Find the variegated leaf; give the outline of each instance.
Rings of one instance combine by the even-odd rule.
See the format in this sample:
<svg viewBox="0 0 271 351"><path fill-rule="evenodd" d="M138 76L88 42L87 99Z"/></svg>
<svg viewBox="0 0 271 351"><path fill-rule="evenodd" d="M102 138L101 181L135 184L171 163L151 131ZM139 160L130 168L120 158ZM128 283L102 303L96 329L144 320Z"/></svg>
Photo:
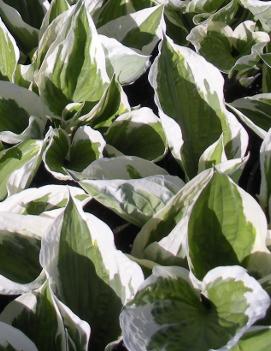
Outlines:
<svg viewBox="0 0 271 351"><path fill-rule="evenodd" d="M32 92L9 82L0 81L0 140L11 144L15 144L21 141L31 138L41 138L43 134L43 131L47 122L47 117L51 115L51 113L47 106L42 102L39 96Z"/></svg>
<svg viewBox="0 0 271 351"><path fill-rule="evenodd" d="M132 156L142 157L142 158L153 161L157 161L163 157L167 149L166 138L159 118L148 108L142 108L140 109L131 111L118 117L112 124L105 135L106 141L124 154Z"/></svg>
<svg viewBox="0 0 271 351"><path fill-rule="evenodd" d="M117 81L115 76L113 76L109 85L101 98L97 104L93 104L89 102L84 102L79 110L75 113L71 119L65 122L65 129L71 129L77 126L85 125L89 125L96 129L101 129L109 127L112 123L115 118L119 115L130 110L130 105L129 105L127 97L118 81Z"/></svg>
<svg viewBox="0 0 271 351"><path fill-rule="evenodd" d="M69 194L72 194L76 199L84 204L90 199L90 196L86 194L83 190L77 187L74 187L62 185L48 185L37 188L32 188L26 189L16 194L10 196L0 203L0 212L6 212L19 214L26 215L34 215L42 217L43 216L45 217L54 216L55 212L62 208L66 206L68 202Z"/></svg>
<svg viewBox="0 0 271 351"><path fill-rule="evenodd" d="M15 284L20 284L22 285L29 284L35 280L40 274L42 269L39 263L39 255L41 239L52 223L52 220L30 215L24 216L19 214L4 212L0 212L0 253L1 260L0 269L0 273L3 280L7 279ZM5 284L0 283L0 290L1 294L5 294Z"/></svg>
<svg viewBox="0 0 271 351"><path fill-rule="evenodd" d="M46 272L49 280L58 297L75 313L90 324L92 331L91 346L97 351L103 350L107 343L115 339L119 334L118 317L122 304L130 300L143 280L143 275L140 267L115 248L113 238L113 234L108 226L93 215L83 213L82 209L71 197L65 210L55 220L47 234L42 241L40 261Z"/></svg>
<svg viewBox="0 0 271 351"><path fill-rule="evenodd" d="M38 351L38 350L34 343L24 334L19 330L5 323L1 322L0 323L0 346L3 351Z"/></svg>
<svg viewBox="0 0 271 351"><path fill-rule="evenodd" d="M102 158L93 162L82 172L77 174L74 171L73 173L76 179L97 179L101 180L118 179L137 179L157 175L168 175L168 172L163 168L150 161L138 157L132 156L116 156L118 157L106 158Z"/></svg>
<svg viewBox="0 0 271 351"><path fill-rule="evenodd" d="M166 205L157 212L146 223L136 237L133 244L132 253L135 257L148 259L158 263L160 261L164 263L169 259L175 262L181 263L182 259L186 257L186 245L187 226L192 206L198 197L202 190L208 183L213 174L213 169L208 169L192 179L181 188L176 195L171 198Z"/></svg>
<svg viewBox="0 0 271 351"><path fill-rule="evenodd" d="M245 8L249 10L253 15L255 20L260 22L264 30L268 32L271 30L271 22L270 18L271 10L271 5L267 2L262 1L258 0L240 0L241 5Z"/></svg>
<svg viewBox="0 0 271 351"><path fill-rule="evenodd" d="M222 22L215 22L209 21L193 28L187 38L194 46L199 53L221 70L226 73L230 73L232 69L236 70L234 66L239 67L239 59L246 55L246 60L250 62L249 55L252 58L255 45L259 43L263 43L267 44L270 40L268 34L264 32L256 30L256 23L248 20L239 24L234 30L229 26ZM252 62L251 69L254 65L253 60L250 61Z"/></svg>
<svg viewBox="0 0 271 351"><path fill-rule="evenodd" d="M102 157L105 144L105 142L100 132L97 131L88 126L79 127L73 136L72 141L68 135L63 129L51 130L50 141L44 153L43 158L46 168L57 178L63 180L71 179L67 170L70 170L78 172L82 172L89 167L92 162Z"/></svg>
<svg viewBox="0 0 271 351"><path fill-rule="evenodd" d="M0 13L1 17L14 37L25 53L27 53L37 46L38 42L38 36L39 32L38 30L41 24L44 15L46 11L46 9L49 5L48 1L39 0L35 1L15 0L16 1L2 0L0 2Z"/></svg>
<svg viewBox="0 0 271 351"><path fill-rule="evenodd" d="M193 205L188 224L188 261L191 269L198 278L202 279L205 274L211 269L218 266L236 265L242 265L248 268L249 271L263 276L270 272L268 267L271 260L271 254L266 246L267 230L267 223L264 214L256 200L232 181L228 176L215 171L212 177L199 196Z"/></svg>
<svg viewBox="0 0 271 351"><path fill-rule="evenodd" d="M113 37L125 45L140 50L145 55L150 55L158 41L162 35L162 31L165 30L165 26L163 16L163 6L160 5L148 8L114 19L98 29L99 33L112 38Z"/></svg>
<svg viewBox="0 0 271 351"><path fill-rule="evenodd" d="M19 58L20 53L18 48L14 39L6 27L1 18L0 19L0 51L1 55L0 64L0 76L1 80L5 80L14 81L14 75Z"/></svg>
<svg viewBox="0 0 271 351"><path fill-rule="evenodd" d="M43 141L30 139L8 149L0 151L0 176L1 180L0 189L0 199L3 200L7 196L18 192L26 188L31 182L40 164L41 160L41 156L43 149Z"/></svg>
<svg viewBox="0 0 271 351"><path fill-rule="evenodd" d="M22 295L11 302L0 315L0 320L22 331L27 336L34 341L40 351L47 351L48 349L66 351L70 350L87 351L88 341L90 334L90 328L88 324L77 317L66 306L56 299L47 281L44 285L37 290Z"/></svg>
<svg viewBox="0 0 271 351"><path fill-rule="evenodd" d="M99 35L105 54L106 63L107 71L109 77L116 76L118 80L121 84L130 84L137 80L147 69L149 65L149 56L147 56L140 54L136 51L122 44L114 38L110 38L103 35Z"/></svg>
<svg viewBox="0 0 271 351"><path fill-rule="evenodd" d="M263 94L258 94L253 96L241 98L234 101L229 105L234 108L233 110L241 120L259 136L264 140L266 133L271 127L271 120L270 115L271 109L270 105L271 101L271 93L265 93Z"/></svg>
<svg viewBox="0 0 271 351"><path fill-rule="evenodd" d="M45 15L42 22L39 35L41 37L45 31L52 21L62 13L69 9L71 7L70 6L67 0L52 0L50 4L50 6Z"/></svg>
<svg viewBox="0 0 271 351"><path fill-rule="evenodd" d="M238 266L219 267L210 271L204 278L200 287L195 288L187 270L175 267L158 267L154 268L153 273L143 284L133 300L125 306L120 316L120 321L123 333L124 343L130 351L143 351L147 350L158 351L162 350L197 351L206 351L213 350L222 351L230 349L250 327L253 323L264 316L270 303L270 298L257 281L246 273L244 269Z"/></svg>
<svg viewBox="0 0 271 351"><path fill-rule="evenodd" d="M168 202L179 190L184 184L180 178L171 176L151 176L140 179L122 180L118 179L114 180L89 180L85 179L79 182L82 188L102 204L109 208L127 221L139 226L141 226L155 215L155 213L165 206Z"/></svg>
<svg viewBox="0 0 271 351"><path fill-rule="evenodd" d="M152 0L124 0L126 1L120 0L108 0L99 10L94 13L95 22L98 28L107 23L113 20L126 15L145 8L149 7L156 2Z"/></svg>
<svg viewBox="0 0 271 351"><path fill-rule="evenodd" d="M85 7L84 3L78 2L71 13L67 11L63 14L67 19L59 33L54 33L55 37L53 42L48 49L37 74L35 79L39 89L40 94L49 106L56 114L61 115L66 105L72 102L81 102L88 101L97 102L103 94L109 82L105 66L105 59L103 50L93 22ZM58 16L56 20L51 23L54 27L57 19L60 27L62 16ZM43 33L46 39L47 32ZM47 30L51 30L50 25Z"/></svg>
<svg viewBox="0 0 271 351"><path fill-rule="evenodd" d="M248 137L243 127L238 123L233 115L226 110L223 91L224 80L219 71L202 57L190 49L176 45L166 35L160 45L160 52L151 68L149 79L151 84L155 91L155 99L170 148L174 157L180 162L185 171L188 178L193 177L197 172L199 159L202 153L223 134L226 153L229 158L244 156L243 152L246 147ZM194 103L187 103L190 99Z"/></svg>

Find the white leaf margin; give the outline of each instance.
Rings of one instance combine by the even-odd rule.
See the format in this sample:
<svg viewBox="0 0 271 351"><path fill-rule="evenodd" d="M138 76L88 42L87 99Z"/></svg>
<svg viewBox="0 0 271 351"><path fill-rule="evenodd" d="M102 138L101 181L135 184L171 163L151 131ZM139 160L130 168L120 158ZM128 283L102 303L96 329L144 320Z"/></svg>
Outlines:
<svg viewBox="0 0 271 351"><path fill-rule="evenodd" d="M219 349L210 351L226 351L231 349L239 340L246 331L258 320L264 318L271 301L269 296L265 290L261 286L254 278L250 276L244 268L239 266L227 266L223 267L217 267L208 272L203 279L202 284L202 292L208 299L208 285L213 283L216 280L226 280L242 281L247 288L251 290L245 293L245 297L249 306L245 312L248 318L248 321L246 325L238 331L236 335L223 347Z"/></svg>

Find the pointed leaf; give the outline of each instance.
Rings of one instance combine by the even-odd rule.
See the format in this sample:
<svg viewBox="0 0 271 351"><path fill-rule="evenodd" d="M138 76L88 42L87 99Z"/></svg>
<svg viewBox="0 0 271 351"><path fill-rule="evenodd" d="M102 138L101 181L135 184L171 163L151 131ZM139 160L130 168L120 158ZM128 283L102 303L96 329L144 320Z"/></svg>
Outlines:
<svg viewBox="0 0 271 351"><path fill-rule="evenodd" d="M161 248L160 252L164 249L173 256L183 256L183 248L185 236L187 232L187 223L192 206L195 201L204 187L209 181L213 173L213 169L210 169L203 172L184 185L175 196L172 197L165 206L152 217L142 228L136 237L133 244L132 253L135 257L155 260L155 257L149 257L150 253L147 250L152 243L158 243ZM155 256L158 256L156 251Z"/></svg>
<svg viewBox="0 0 271 351"><path fill-rule="evenodd" d="M69 161L66 165L67 168L80 172L89 166L93 161L103 157L103 150L106 144L100 132L97 131L88 126L78 128L73 137L72 142L70 149Z"/></svg>
<svg viewBox="0 0 271 351"><path fill-rule="evenodd" d="M20 330L35 343L40 351L44 351L49 349L56 350L67 350L65 336L65 332L61 316L54 301L52 292L47 283L46 283L37 291L28 293L21 296L12 301L4 310L0 315L0 320Z"/></svg>
<svg viewBox="0 0 271 351"><path fill-rule="evenodd" d="M70 7L68 2L66 1L68 0L52 0L50 6L45 15L43 19L42 24L40 30L39 36L41 37L51 22L62 13L69 9Z"/></svg>
<svg viewBox="0 0 271 351"><path fill-rule="evenodd" d="M192 208L199 195L211 178L213 173L213 168L203 172L184 185L182 189L160 210L144 225L134 240L132 252L136 257L144 258L162 265L178 265L187 267L186 257L187 255L187 242L188 222ZM238 177L242 165L244 161L236 159L222 163L216 166L224 172L234 172L234 177ZM255 257L254 264L256 259L258 265L266 266L267 272L270 259L270 256L264 256L264 260L259 263L259 257Z"/></svg>
<svg viewBox="0 0 271 351"><path fill-rule="evenodd" d="M165 27L163 16L163 6L160 5L148 8L118 18L107 23L98 29L99 33L109 37L113 37L125 45L140 50L145 55L150 55L162 35L162 31Z"/></svg>
<svg viewBox="0 0 271 351"><path fill-rule="evenodd" d="M56 220L42 242L40 260L58 297L75 313L90 324L92 331L91 345L95 350L102 351L107 343L117 337L119 333L118 318L122 304L132 297L143 279L143 275L139 267L120 252L115 249L112 232L104 223L90 214L86 215L71 198L65 210Z"/></svg>
<svg viewBox="0 0 271 351"><path fill-rule="evenodd" d="M101 98L98 103L93 106L89 107L89 103L87 102L83 104L82 109L78 111L78 114L76 114L71 122L70 121L71 126L82 125L89 125L96 129L109 127L112 123L116 116L129 110L130 108L127 98L121 86L114 76L111 80L109 85ZM67 124L69 125L69 121Z"/></svg>
<svg viewBox="0 0 271 351"><path fill-rule="evenodd" d="M189 178L193 177L197 173L198 161L200 156L204 150L218 139L223 130L225 134L225 145L230 139L226 111L224 104L223 87L223 78L218 70L199 55L195 53L190 49L176 45L168 38L165 36L160 46L160 54L155 60L150 72L149 77L150 82L155 91L155 100L158 107L160 116L167 136L169 145L173 150L174 157L180 160ZM190 99L192 103L187 103Z"/></svg>
<svg viewBox="0 0 271 351"><path fill-rule="evenodd" d="M74 313L54 295L54 298L56 302L62 317L65 328L68 334L68 338L69 350L76 351L88 351L88 347L91 329L88 323L82 320Z"/></svg>
<svg viewBox="0 0 271 351"><path fill-rule="evenodd" d="M93 22L84 5L79 2L74 9L74 13L65 12L64 16L72 15L69 29L64 23L64 28L56 36L55 40L47 52L36 77L36 82L39 88L40 94L50 107L56 114L60 115L67 104L71 102L98 101L104 93L109 81L106 71L104 54ZM58 19L63 18L59 15Z"/></svg>
<svg viewBox="0 0 271 351"><path fill-rule="evenodd" d="M235 264L247 266L250 271L254 272L258 270L265 270L265 268L254 266L253 261L253 256L270 255L266 245L267 229L267 225L265 216L257 202L247 193L231 181L229 177L221 173L215 172L209 182L202 191L193 206L189 220L188 229L188 260L191 268L195 275L200 279L211 269L218 266L235 265Z"/></svg>
<svg viewBox="0 0 271 351"><path fill-rule="evenodd" d="M227 160L227 158L225 152L223 140L223 133L218 140L207 148L200 157L199 162L198 168L198 172L200 172L204 170Z"/></svg>

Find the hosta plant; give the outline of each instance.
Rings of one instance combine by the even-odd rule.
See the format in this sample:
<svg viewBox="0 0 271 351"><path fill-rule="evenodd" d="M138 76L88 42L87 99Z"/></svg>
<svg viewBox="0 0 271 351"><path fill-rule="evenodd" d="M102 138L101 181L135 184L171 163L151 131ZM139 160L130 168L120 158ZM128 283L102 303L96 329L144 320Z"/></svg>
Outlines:
<svg viewBox="0 0 271 351"><path fill-rule="evenodd" d="M271 98L270 3L258 0L34 0L30 1L0 0L0 308L0 350L126 351L266 351L271 349L271 316L270 312L271 278L271 145Z"/></svg>

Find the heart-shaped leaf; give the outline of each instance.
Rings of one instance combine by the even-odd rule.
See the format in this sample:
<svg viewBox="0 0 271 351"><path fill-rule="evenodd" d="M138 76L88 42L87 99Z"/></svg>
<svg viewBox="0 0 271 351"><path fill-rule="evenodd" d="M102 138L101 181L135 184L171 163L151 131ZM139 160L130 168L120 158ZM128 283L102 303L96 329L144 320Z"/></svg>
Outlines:
<svg viewBox="0 0 271 351"><path fill-rule="evenodd" d="M153 273L143 284L133 300L125 306L120 316L120 320L125 344L130 351L141 351L150 350L155 351L166 350L193 351L226 350L233 346L255 321L263 317L270 303L270 298L255 279L249 276L243 268L235 266L217 268L209 272L203 279L200 291L195 289L189 277L189 272L184 269L175 267L158 267L154 268Z"/></svg>

